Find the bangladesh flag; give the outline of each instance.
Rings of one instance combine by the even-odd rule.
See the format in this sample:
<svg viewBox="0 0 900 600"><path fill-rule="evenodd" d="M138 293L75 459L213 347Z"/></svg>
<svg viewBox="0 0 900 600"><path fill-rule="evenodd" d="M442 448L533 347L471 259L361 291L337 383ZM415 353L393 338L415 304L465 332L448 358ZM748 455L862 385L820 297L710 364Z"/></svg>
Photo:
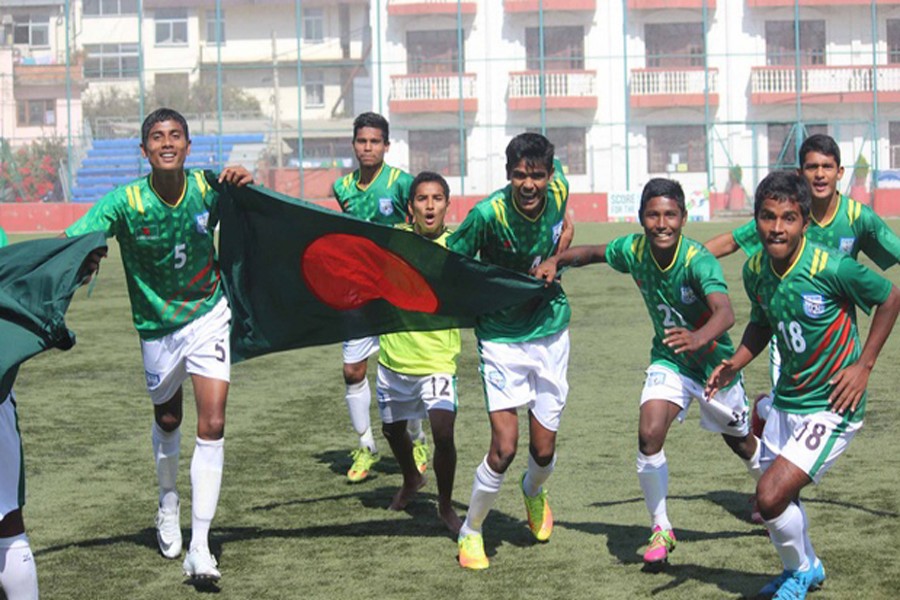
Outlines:
<svg viewBox="0 0 900 600"><path fill-rule="evenodd" d="M0 402L5 401L11 389L20 364L29 358L49 348L55 347L65 351L75 344L74 334L65 325L64 316L75 290L80 286L86 273L81 269L85 259L93 250L106 247L105 235L101 233L92 233L76 237L61 239L42 239L18 243L0 248Z"/></svg>
<svg viewBox="0 0 900 600"><path fill-rule="evenodd" d="M530 303L536 307L559 294L558 284L548 288L534 278L456 254L412 232L368 222L252 185L240 188L217 183L211 171L206 173L211 185L220 193L220 269L233 314L231 341L234 362L268 353L399 331L431 330L473 326L477 316L515 305Z"/></svg>

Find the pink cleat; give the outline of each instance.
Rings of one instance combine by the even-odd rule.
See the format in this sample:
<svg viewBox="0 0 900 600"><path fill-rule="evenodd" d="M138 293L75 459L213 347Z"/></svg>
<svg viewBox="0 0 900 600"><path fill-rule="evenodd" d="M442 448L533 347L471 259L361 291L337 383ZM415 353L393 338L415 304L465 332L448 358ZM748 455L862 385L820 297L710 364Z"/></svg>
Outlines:
<svg viewBox="0 0 900 600"><path fill-rule="evenodd" d="M676 539L673 530L663 530L660 526L655 526L649 541L649 545L643 556L644 563L653 564L667 562L669 553L674 550L676 543Z"/></svg>

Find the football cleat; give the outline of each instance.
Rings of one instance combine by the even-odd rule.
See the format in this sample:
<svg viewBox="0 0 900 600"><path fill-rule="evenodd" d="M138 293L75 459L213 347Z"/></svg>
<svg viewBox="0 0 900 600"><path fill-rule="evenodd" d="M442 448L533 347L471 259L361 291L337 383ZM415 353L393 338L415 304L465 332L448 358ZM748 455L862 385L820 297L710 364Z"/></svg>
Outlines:
<svg viewBox="0 0 900 600"><path fill-rule="evenodd" d="M183 563L183 571L185 576L197 580L217 581L221 578L221 574L217 568L217 562L207 548L196 548L189 551Z"/></svg>
<svg viewBox="0 0 900 600"><path fill-rule="evenodd" d="M174 559L178 557L182 550L182 533L180 527L180 504L176 504L174 511L168 511L159 506L156 518L156 530L158 543L161 554L166 558L170 559Z"/></svg>
<svg viewBox="0 0 900 600"><path fill-rule="evenodd" d="M429 450L427 440L423 439L418 439L413 442L413 455L416 466L420 474L425 474L427 470L429 455Z"/></svg>
<svg viewBox="0 0 900 600"><path fill-rule="evenodd" d="M540 542L547 542L552 532L554 522L552 512L549 506L547 490L543 489L535 496L531 497L526 494L524 488L524 484L525 474L523 474L521 482L521 487L526 510L529 527L536 540Z"/></svg>
<svg viewBox="0 0 900 600"><path fill-rule="evenodd" d="M472 533L464 536L460 535L458 539L459 563L461 567L474 570L481 570L489 568L489 561L484 551L483 536L479 533Z"/></svg>
<svg viewBox="0 0 900 600"><path fill-rule="evenodd" d="M655 526L652 531L652 534L649 540L649 545L643 556L643 561L648 564L667 562L669 553L673 551L676 545L676 538L673 530L664 530L659 526Z"/></svg>
<svg viewBox="0 0 900 600"><path fill-rule="evenodd" d="M795 574L804 574L806 581L808 590L817 589L822 585L825 580L826 576L823 564L817 559L815 565L806 571L796 572L785 570L777 577L764 586L760 591L759 595L765 597L771 597L778 593ZM782 597L786 598L805 597L803 596L797 596L793 589L796 588L796 584L792 584L789 588L786 588L785 593L794 593L794 596L788 595Z"/></svg>
<svg viewBox="0 0 900 600"><path fill-rule="evenodd" d="M812 575L813 569L811 568L805 571L789 571L787 576L773 596L773 600L804 600L812 584Z"/></svg>
<svg viewBox="0 0 900 600"><path fill-rule="evenodd" d="M349 481L355 483L360 482L366 479L372 466L380 460L379 453L374 453L366 447L360 447L350 453L354 461L347 473L347 477Z"/></svg>

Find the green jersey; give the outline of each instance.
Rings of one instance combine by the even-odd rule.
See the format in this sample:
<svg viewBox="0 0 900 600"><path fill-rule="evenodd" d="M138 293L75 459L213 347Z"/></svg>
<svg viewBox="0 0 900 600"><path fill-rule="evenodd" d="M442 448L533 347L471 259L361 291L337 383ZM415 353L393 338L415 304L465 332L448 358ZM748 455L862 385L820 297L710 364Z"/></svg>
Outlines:
<svg viewBox="0 0 900 600"><path fill-rule="evenodd" d="M555 252L562 230L568 195L568 181L559 170L548 184L544 206L540 214L532 219L521 213L512 197L512 189L509 185L476 204L459 227L447 240L447 248L471 257L479 254L482 261L523 273L527 273ZM482 340L508 343L528 341L554 334L567 328L570 317L570 309L565 293L560 293L549 302L543 301L510 307L481 317L476 322L476 336Z"/></svg>
<svg viewBox="0 0 900 600"><path fill-rule="evenodd" d="M861 250L882 269L887 269L900 261L900 239L872 209L844 195L840 195L836 211L828 221L820 223L811 217L806 236L809 241L837 250L856 259ZM752 221L733 231L733 238L745 253L752 255L761 250L762 246L757 234L755 222Z"/></svg>
<svg viewBox="0 0 900 600"><path fill-rule="evenodd" d="M214 230L218 220L218 195L208 184L202 170L193 170L185 173L185 189L176 205L168 205L153 189L152 174L109 192L83 216L66 230L66 235L71 236L93 231L103 231L108 237L115 236L119 242L131 304L134 325L142 339L154 339L167 335L211 310L223 295L214 242Z"/></svg>
<svg viewBox="0 0 900 600"><path fill-rule="evenodd" d="M764 252L757 253L746 262L743 269L744 286L751 302L750 322L771 328L777 341L782 362L781 374L774 391L774 406L786 412L802 414L830 410L829 395L833 389L830 381L836 373L857 361L862 349L856 322L855 304L868 313L872 306L884 303L893 287L889 281L860 264L847 255L803 239L801 253L783 276L778 276L772 268L769 256ZM865 394L850 421L862 420L865 408Z"/></svg>
<svg viewBox="0 0 900 600"><path fill-rule="evenodd" d="M8 239L6 234L4 230L0 226L0 247L6 246L8 243Z"/></svg>
<svg viewBox="0 0 900 600"><path fill-rule="evenodd" d="M456 360L461 350L461 341L459 328L435 331L420 331L400 332L381 335L379 339L379 363L396 372L408 375L427 375L435 373L456 374ZM444 247L451 231L446 230L434 241ZM396 227L413 232L413 225L403 224Z"/></svg>
<svg viewBox="0 0 900 600"><path fill-rule="evenodd" d="M734 347L728 334L724 333L697 351L677 354L663 343L665 330L675 327L697 330L707 322L713 314L705 298L712 293L727 293L727 286L719 263L703 245L681 235L672 263L664 267L658 264L652 253L647 237L642 234L630 234L614 240L606 246L605 257L609 265L617 271L631 274L642 295L654 329L651 353L651 363L662 365L704 384L714 368L734 353Z"/></svg>
<svg viewBox="0 0 900 600"><path fill-rule="evenodd" d="M389 225L406 222L407 213L407 202L413 177L401 170L383 163L377 174L367 186L361 186L359 182L360 172L357 170L335 181L333 188L333 192L343 212L371 222Z"/></svg>

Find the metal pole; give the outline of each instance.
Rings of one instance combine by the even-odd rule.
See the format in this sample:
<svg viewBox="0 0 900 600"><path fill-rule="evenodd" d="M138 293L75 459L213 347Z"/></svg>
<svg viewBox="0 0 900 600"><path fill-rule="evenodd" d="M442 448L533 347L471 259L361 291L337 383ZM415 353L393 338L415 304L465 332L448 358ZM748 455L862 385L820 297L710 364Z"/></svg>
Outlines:
<svg viewBox="0 0 900 600"><path fill-rule="evenodd" d="M546 136L546 99L545 64L544 31L544 13L543 0L539 0L538 12L539 20L539 79L540 111L541 133Z"/></svg>
<svg viewBox="0 0 900 600"><path fill-rule="evenodd" d="M458 55L457 63L459 99L458 106L459 139L460 155L460 192L463 196L465 192L465 178L467 167L466 136L464 104L465 100L463 95L464 83L463 79L464 75L463 63L464 59L463 34L463 30L461 12L461 0L457 0L457 33Z"/></svg>
<svg viewBox="0 0 900 600"><path fill-rule="evenodd" d="M304 155L303 134L302 115L303 111L302 88L302 64L301 59L302 27L302 11L301 0L295 0L295 11L297 50L296 77L297 107L298 157L299 167L298 165L299 181L298 196L302 198L305 191L305 185L303 161Z"/></svg>
<svg viewBox="0 0 900 600"><path fill-rule="evenodd" d="M795 88L796 116L795 139L795 149L798 153L802 144L805 127L803 126L802 117L801 88L802 84L802 73L800 59L800 28L799 5L799 0L794 0L795 63Z"/></svg>
<svg viewBox="0 0 900 600"><path fill-rule="evenodd" d="M377 71L377 79L378 91L377 95L378 101L378 113L383 115L383 95L381 87L383 79L382 78L382 59L381 36L381 0L376 0L376 12L375 16L376 22L376 37L378 48Z"/></svg>
<svg viewBox="0 0 900 600"><path fill-rule="evenodd" d="M704 63L704 121L707 144L707 191L711 192L713 185L713 170L714 166L713 153L713 144L711 140L709 84L708 47L707 29L708 23L708 0L703 0L702 5L702 18L704 49L703 59Z"/></svg>
<svg viewBox="0 0 900 600"><path fill-rule="evenodd" d="M66 75L65 79L67 114L67 150L66 173L66 192L71 190L73 180L72 175L73 152L72 137L72 112L71 108L72 100L72 93L70 47L70 0L66 0L64 9L65 13L65 62ZM69 199L67 193L65 199L67 202Z"/></svg>
<svg viewBox="0 0 900 600"><path fill-rule="evenodd" d="M139 122L143 120L145 112L145 92L144 71L143 48L143 0L138 0L138 65L139 87L138 99L139 105ZM138 171L139 175L143 175L144 167L144 162L139 156L138 161Z"/></svg>
<svg viewBox="0 0 900 600"><path fill-rule="evenodd" d="M877 6L875 0L871 0L870 6L871 10L872 46L872 85L873 107L873 129L872 133L873 137L872 166L871 164L873 196L877 188L879 159L879 121L878 98L878 73L877 50L878 35L877 22Z"/></svg>
<svg viewBox="0 0 900 600"><path fill-rule="evenodd" d="M219 170L224 166L224 162L222 154L223 116L223 91L222 42L221 38L224 31L224 25L222 21L221 4L221 0L216 0L215 5L216 28L217 26L216 37L217 63L216 70L217 105L218 123L217 150L217 163Z"/></svg>
<svg viewBox="0 0 900 600"><path fill-rule="evenodd" d="M280 104L280 89L278 69L278 60L276 44L276 33L273 29L271 35L271 44L273 71L273 91L274 117L276 148L276 168L280 169L283 164L282 137L281 127Z"/></svg>
<svg viewBox="0 0 900 600"><path fill-rule="evenodd" d="M625 155L625 186L626 190L630 189L630 147L629 134L630 112L630 102L628 78L628 13L627 0L622 0L623 18L623 70L624 96L624 105L625 121L624 125L625 133L624 137Z"/></svg>

